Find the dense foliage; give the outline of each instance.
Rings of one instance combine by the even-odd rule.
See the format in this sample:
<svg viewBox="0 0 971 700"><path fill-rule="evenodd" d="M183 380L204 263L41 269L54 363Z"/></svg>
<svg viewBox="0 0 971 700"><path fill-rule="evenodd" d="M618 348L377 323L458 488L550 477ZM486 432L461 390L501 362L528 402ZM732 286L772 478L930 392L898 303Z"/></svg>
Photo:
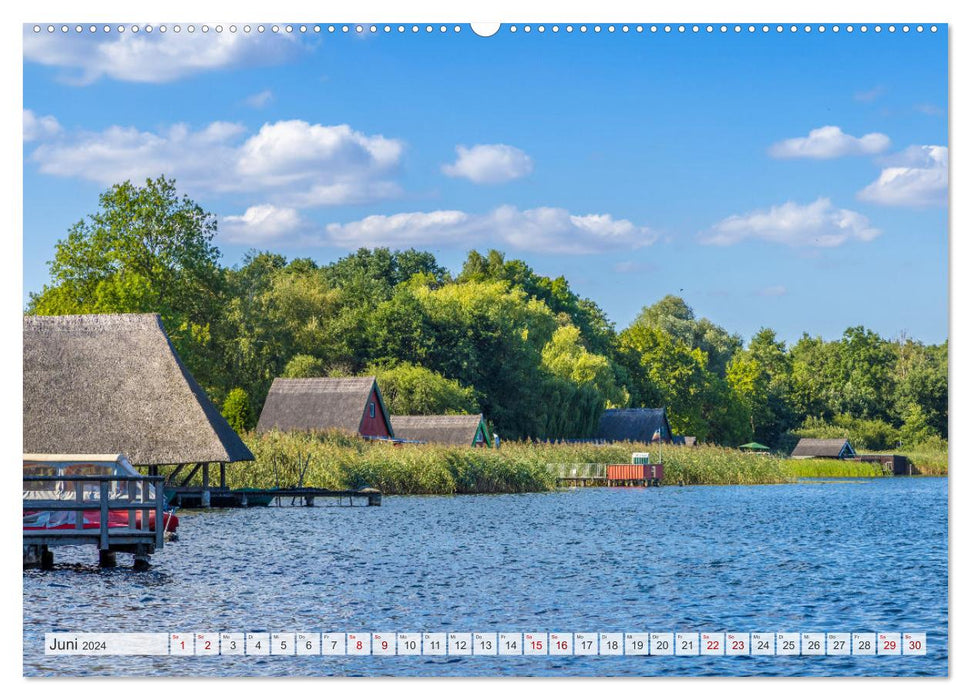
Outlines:
<svg viewBox="0 0 971 700"><path fill-rule="evenodd" d="M509 260L499 251L471 252L455 277L428 252L414 250L362 249L330 264L252 250L236 268L222 267L214 241L216 218L185 197L178 197L174 181L159 178L138 186L128 182L110 188L101 196L97 213L77 223L57 245L50 267L51 282L29 300L28 313L158 312L189 369L237 426L253 427L273 378L377 373L393 413L483 412L500 435L510 439L590 436L605 406L667 406L674 432L729 446L753 440L783 449L797 436L849 436L869 449L939 445L948 438L947 343L929 346L908 338L886 339L863 327L852 327L833 342L806 334L791 347L763 328L749 342L695 313L681 298L669 295L646 307L630 326L619 332L595 303L576 294L565 279L540 276L521 260Z"/></svg>

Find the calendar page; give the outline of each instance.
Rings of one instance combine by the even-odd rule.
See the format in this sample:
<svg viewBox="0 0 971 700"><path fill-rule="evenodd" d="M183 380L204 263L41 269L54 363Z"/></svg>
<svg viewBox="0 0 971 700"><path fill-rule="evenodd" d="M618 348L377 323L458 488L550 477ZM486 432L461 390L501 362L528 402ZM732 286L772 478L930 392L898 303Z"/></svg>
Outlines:
<svg viewBox="0 0 971 700"><path fill-rule="evenodd" d="M27 21L23 26L23 675L29 677L500 677L946 677L949 672L948 543L949 393L949 25L945 22L328 22L324 5L283 22L267 4L262 22Z"/></svg>

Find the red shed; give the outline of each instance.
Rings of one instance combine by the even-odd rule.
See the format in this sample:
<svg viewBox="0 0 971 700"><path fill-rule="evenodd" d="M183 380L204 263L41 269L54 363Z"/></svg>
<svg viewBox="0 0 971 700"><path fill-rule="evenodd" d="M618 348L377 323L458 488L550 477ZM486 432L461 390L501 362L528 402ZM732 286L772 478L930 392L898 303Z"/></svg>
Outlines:
<svg viewBox="0 0 971 700"><path fill-rule="evenodd" d="M283 431L319 431L335 429L369 438L394 438L390 416L384 404L375 377L366 377L288 379L278 378L273 381L257 425L257 432L262 433L275 429Z"/></svg>

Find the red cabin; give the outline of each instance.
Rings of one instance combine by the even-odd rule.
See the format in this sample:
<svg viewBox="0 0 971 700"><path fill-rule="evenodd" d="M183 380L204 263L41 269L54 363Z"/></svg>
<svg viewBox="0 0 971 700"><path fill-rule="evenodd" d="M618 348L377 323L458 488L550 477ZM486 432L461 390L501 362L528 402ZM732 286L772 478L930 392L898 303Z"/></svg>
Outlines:
<svg viewBox="0 0 971 700"><path fill-rule="evenodd" d="M321 431L334 429L368 438L393 438L394 434L389 414L384 404L375 377L287 379L278 378L273 381L256 428L257 434L275 430Z"/></svg>

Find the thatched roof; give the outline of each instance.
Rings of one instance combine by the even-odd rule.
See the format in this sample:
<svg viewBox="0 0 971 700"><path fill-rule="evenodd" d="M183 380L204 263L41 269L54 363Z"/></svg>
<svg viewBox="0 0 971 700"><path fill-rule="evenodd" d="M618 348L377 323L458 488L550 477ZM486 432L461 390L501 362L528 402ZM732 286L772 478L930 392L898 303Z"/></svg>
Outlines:
<svg viewBox="0 0 971 700"><path fill-rule="evenodd" d="M652 442L656 433L660 432L660 439L667 441L671 441L671 431L666 414L666 408L630 408L626 409L606 409L601 416L596 438L616 442L630 441L635 442Z"/></svg>
<svg viewBox="0 0 971 700"><path fill-rule="evenodd" d="M251 461L254 457L186 369L169 340L157 314L114 314L47 317L25 316L23 322L23 452L28 453L124 453L134 465L156 465L207 462Z"/></svg>
<svg viewBox="0 0 971 700"><path fill-rule="evenodd" d="M275 429L283 431L298 430L313 431L335 429L358 435L372 389L376 393L380 410L383 414L390 433L394 437L393 426L374 377L369 377L274 379L263 407L257 426L258 434Z"/></svg>
<svg viewBox="0 0 971 700"><path fill-rule="evenodd" d="M840 459L855 456L855 453L847 438L827 439L801 438L791 454L795 458L823 458Z"/></svg>
<svg viewBox="0 0 971 700"><path fill-rule="evenodd" d="M472 446L480 427L486 444L492 445L482 414L473 415L395 415L391 418L396 438L453 445Z"/></svg>

